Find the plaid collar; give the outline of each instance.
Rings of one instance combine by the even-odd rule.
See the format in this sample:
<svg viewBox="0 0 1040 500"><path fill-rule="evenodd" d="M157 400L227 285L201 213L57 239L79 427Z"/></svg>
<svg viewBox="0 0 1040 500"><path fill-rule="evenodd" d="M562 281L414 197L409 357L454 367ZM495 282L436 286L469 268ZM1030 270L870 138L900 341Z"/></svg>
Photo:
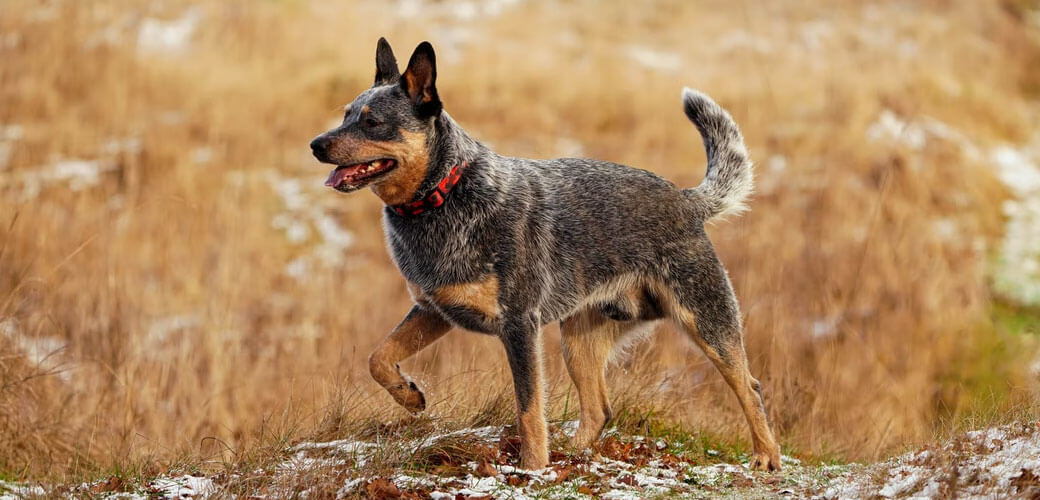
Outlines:
<svg viewBox="0 0 1040 500"><path fill-rule="evenodd" d="M453 166L449 172L435 187L432 191L422 198L416 201L408 203L390 206L389 208L401 217L414 217L441 206L446 200L448 195L461 179L462 172L467 167L467 162L462 162L461 164Z"/></svg>

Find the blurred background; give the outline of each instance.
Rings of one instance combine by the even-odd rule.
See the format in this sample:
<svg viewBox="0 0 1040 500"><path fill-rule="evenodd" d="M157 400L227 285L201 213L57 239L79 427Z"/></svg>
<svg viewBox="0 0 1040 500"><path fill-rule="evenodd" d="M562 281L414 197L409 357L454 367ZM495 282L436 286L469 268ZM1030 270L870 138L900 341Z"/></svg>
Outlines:
<svg viewBox="0 0 1040 500"><path fill-rule="evenodd" d="M748 214L709 227L742 302L752 371L762 381L768 411L786 453L837 460L872 460L959 430L1038 416L1040 370L1040 2L1033 0L813 1L439 1L56 1L0 0L0 477L17 479L166 464L197 454L236 455L272 434L284 439L348 426L341 419L398 419L406 414L367 376L367 355L411 307L405 287L383 244L380 201L368 191L343 196L322 186L329 169L309 156L308 140L337 123L343 106L373 82L375 41L386 35L403 65L417 43L430 39L437 51L440 96L458 123L502 154L527 157L590 156L651 170L683 186L697 185L704 175L703 144L681 111L679 92L684 85L704 90L729 109L741 126L756 164L757 191ZM616 406L747 443L747 429L732 394L701 353L666 326L609 370ZM402 366L426 387L432 418L450 421L495 404L512 411L512 393L501 345L493 338L456 331ZM553 419L574 418L575 395L563 367L555 325L546 335Z"/></svg>

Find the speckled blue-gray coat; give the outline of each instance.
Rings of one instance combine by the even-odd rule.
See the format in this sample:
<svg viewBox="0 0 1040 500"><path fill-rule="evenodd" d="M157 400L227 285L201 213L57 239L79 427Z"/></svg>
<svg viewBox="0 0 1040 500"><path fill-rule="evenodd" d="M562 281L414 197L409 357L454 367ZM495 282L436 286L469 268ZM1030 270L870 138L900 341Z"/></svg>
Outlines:
<svg viewBox="0 0 1040 500"><path fill-rule="evenodd" d="M537 160L501 156L469 136L444 110L436 88L436 66L433 48L427 41L417 47L402 75L388 43L380 38L377 48L375 84L348 105L342 125L317 137L311 145L317 159L336 165L326 184L345 193L369 186L386 204L382 221L393 258L408 283L415 305L369 360L371 374L398 402L414 413L426 408L423 393L399 371L397 364L441 337L453 326L496 336L503 341L514 380L524 467L541 468L548 464L540 331L545 323L560 321L566 365L579 393L582 417L573 444L585 448L595 441L611 416L603 370L620 345L650 331L657 320L671 319L708 355L735 393L751 428L754 451L750 466L764 470L780 469L779 448L769 428L757 380L749 373L738 304L728 278L703 228L711 217L742 211L753 184L752 166L738 128L728 113L704 94L685 88L681 94L685 113L701 133L708 156L707 178L696 188L681 189L651 172L599 160L572 158ZM394 209L432 197L439 206L428 206L416 216L402 216ZM453 167L463 166L461 178L450 192L437 187Z"/></svg>

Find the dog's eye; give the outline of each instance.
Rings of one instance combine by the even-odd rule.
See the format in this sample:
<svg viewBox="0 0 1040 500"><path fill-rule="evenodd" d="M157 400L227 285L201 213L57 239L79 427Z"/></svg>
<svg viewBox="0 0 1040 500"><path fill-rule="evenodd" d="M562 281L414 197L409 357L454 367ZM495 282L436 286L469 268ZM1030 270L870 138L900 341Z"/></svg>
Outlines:
<svg viewBox="0 0 1040 500"><path fill-rule="evenodd" d="M382 123L378 121L378 120L371 117L368 117L364 119L364 125L369 128L373 128L378 126Z"/></svg>

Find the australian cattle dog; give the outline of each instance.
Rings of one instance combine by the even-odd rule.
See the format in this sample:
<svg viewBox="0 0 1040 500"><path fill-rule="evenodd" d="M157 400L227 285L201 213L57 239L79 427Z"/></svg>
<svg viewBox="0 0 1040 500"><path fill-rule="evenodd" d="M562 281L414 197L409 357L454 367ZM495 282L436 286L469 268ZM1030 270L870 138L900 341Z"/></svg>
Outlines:
<svg viewBox="0 0 1040 500"><path fill-rule="evenodd" d="M342 124L314 139L310 146L319 161L335 165L325 184L345 194L368 187L384 202L383 225L392 257L406 280L415 305L370 358L370 373L405 409L419 413L427 405L422 391L399 371L398 363L433 343L454 327L498 337L503 342L514 382L523 467L534 469L546 467L549 456L543 392L542 325L560 321L566 366L579 394L581 413L574 444L584 449L597 440L611 415L604 372L613 347L664 319L670 319L706 353L735 393L750 427L754 450L749 465L758 470L780 469L779 447L768 424L758 381L750 373L743 343L741 314L730 281L703 227L713 217L741 211L752 188L752 166L739 129L729 114L706 95L687 88L682 91L683 110L702 135L707 154L707 176L698 187L682 189L651 172L600 160L577 158L538 160L501 156L471 137L445 112L435 84L437 74L433 47L425 41L415 49L402 75L387 40L378 40L374 84L346 107Z"/></svg>

